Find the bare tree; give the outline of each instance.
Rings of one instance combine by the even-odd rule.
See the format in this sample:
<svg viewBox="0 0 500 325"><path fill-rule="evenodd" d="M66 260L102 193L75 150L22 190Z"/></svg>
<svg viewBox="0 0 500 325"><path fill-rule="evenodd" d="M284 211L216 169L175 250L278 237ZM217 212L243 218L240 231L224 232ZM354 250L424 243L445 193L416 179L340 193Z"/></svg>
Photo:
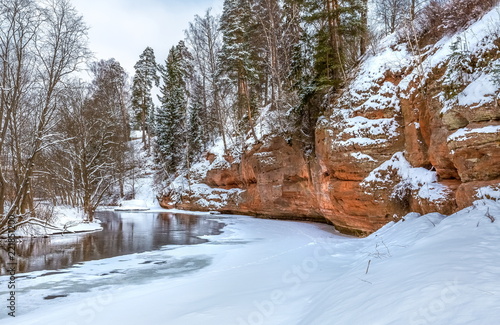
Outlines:
<svg viewBox="0 0 500 325"><path fill-rule="evenodd" d="M67 98L65 107L60 125L65 131L65 136L69 139L67 145L61 149L67 156L68 160L72 162L71 172L67 174L70 183L74 184L72 191L78 205L83 206L87 218L92 221L95 209L104 196L115 182L112 171L116 166L116 162L109 153L117 146L113 140L114 134L108 127L113 121L107 116L109 112L103 110L101 106L91 99L90 94L86 94L85 84L72 91L73 96Z"/></svg>
<svg viewBox="0 0 500 325"><path fill-rule="evenodd" d="M190 23L189 28L186 32L186 42L194 57L195 72L201 76L201 86L202 84L204 110L207 117L215 117L209 123L209 128L217 129L223 140L225 150L227 150L227 111L224 107L223 95L224 91L224 85L220 81L220 72L221 68L218 58L222 46L218 18L213 16L210 9L205 12L204 17L196 16L194 22Z"/></svg>
<svg viewBox="0 0 500 325"><path fill-rule="evenodd" d="M0 58L1 62L0 91L0 178L0 215L3 215L7 196L12 197L15 189L7 182L6 173L14 174L16 165L7 166L9 159L12 163L15 158L11 149L17 147L13 141L16 123L14 119L18 117L23 103L27 100L27 93L33 82L29 72L34 69L34 64L30 57L35 36L41 22L37 14L37 9L33 1L21 0L10 1L4 0L0 2Z"/></svg>
<svg viewBox="0 0 500 325"><path fill-rule="evenodd" d="M116 160L116 168L112 174L118 182L120 197L124 197L124 181L125 175L129 169L126 165L124 154L128 151L128 142L130 135L130 118L128 113L130 105L130 87L127 80L128 78L127 74L121 65L114 59L97 61L90 65L90 69L94 76L94 79L91 86L93 99L93 105L98 106L102 111L107 112L109 120L106 128L113 130L113 140L116 145L109 154Z"/></svg>
<svg viewBox="0 0 500 325"><path fill-rule="evenodd" d="M10 149L6 156L13 162L9 169L16 179L9 208L0 218L0 233L5 232L10 218L15 217L16 222L10 226L18 226L26 223L37 222L33 201L33 187L40 156L43 151L64 140L54 130L57 123L56 114L60 108L61 99L65 85L64 81L68 79L89 56L87 45L87 28L81 18L67 0L55 0L45 1L41 5L29 0L17 0L1 2L3 11L9 16L12 11L10 5L23 9L19 11L18 18L11 19L9 26L2 26L2 33L9 35L9 29L15 31L10 38L15 50L17 62L16 82L9 85L2 85L3 98L2 125L7 125L6 135L2 135L2 139L10 139ZM12 69L10 65L12 55L7 60L8 70ZM2 199L5 200L6 190L2 190ZM14 102L8 98L17 98ZM23 105L18 104L23 100Z"/></svg>
<svg viewBox="0 0 500 325"><path fill-rule="evenodd" d="M375 0L375 17L384 27L385 34L389 34L395 32L402 24L414 21L418 13L429 0Z"/></svg>
<svg viewBox="0 0 500 325"><path fill-rule="evenodd" d="M376 16L380 20L384 27L385 33L388 34L395 32L400 24L402 24L407 13L409 8L409 0L377 0L376 3Z"/></svg>

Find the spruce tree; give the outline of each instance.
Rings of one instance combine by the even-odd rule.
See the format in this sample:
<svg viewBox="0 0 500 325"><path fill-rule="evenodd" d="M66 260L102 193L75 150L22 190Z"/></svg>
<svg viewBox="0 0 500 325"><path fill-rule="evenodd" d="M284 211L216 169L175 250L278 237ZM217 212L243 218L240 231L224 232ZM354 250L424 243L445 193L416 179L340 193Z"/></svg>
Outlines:
<svg viewBox="0 0 500 325"><path fill-rule="evenodd" d="M156 154L157 158L162 164L167 175L174 175L185 163L187 134L186 133L186 113L188 102L188 89L186 81L190 73L189 52L182 41L176 46L171 48L168 55L165 66L161 70L162 85L160 89L160 94L159 98L161 105L156 114Z"/></svg>

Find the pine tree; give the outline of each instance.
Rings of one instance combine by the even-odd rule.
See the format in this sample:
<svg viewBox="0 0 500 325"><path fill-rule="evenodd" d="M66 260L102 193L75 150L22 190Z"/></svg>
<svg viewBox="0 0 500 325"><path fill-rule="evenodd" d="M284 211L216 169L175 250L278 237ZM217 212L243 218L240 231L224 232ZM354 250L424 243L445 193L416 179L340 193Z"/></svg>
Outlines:
<svg viewBox="0 0 500 325"><path fill-rule="evenodd" d="M160 89L160 94L159 98L161 105L156 114L156 155L158 160L162 163L167 175L173 175L185 164L187 134L186 133L186 114L188 102L188 89L186 81L190 74L189 53L182 40L177 46L171 48L168 55L165 66L161 70L161 76L163 83Z"/></svg>
<svg viewBox="0 0 500 325"><path fill-rule="evenodd" d="M367 0L343 0L341 10L340 20L341 26L341 35L344 45L346 61L345 62L346 69L348 69L355 65L361 55L365 53L366 49L368 25L367 27Z"/></svg>
<svg viewBox="0 0 500 325"><path fill-rule="evenodd" d="M325 92L339 90L346 80L348 71L357 63L359 57L366 49L367 11L366 0L288 0L288 6L296 5L300 14L301 24L297 31L301 33L299 40L295 43L289 77L294 83L294 87L300 99L300 104L295 106L293 117L296 127L300 129L301 139L307 147L313 148L316 122L322 111L322 99Z"/></svg>
<svg viewBox="0 0 500 325"><path fill-rule="evenodd" d="M338 87L343 82L345 71L345 54L341 37L341 8L339 0L326 0L322 1L314 0L295 0L296 4L300 7L301 17L304 27L304 32L302 36L302 43L308 45L304 49L308 51L313 48L312 55L312 59L314 63L313 71L314 79L313 83L307 87L321 88L333 86Z"/></svg>
<svg viewBox="0 0 500 325"><path fill-rule="evenodd" d="M247 123L254 139L258 142L254 127L254 115L256 107L252 101L254 98L251 87L252 83L259 79L257 69L258 63L258 57L252 46L252 37L256 27L249 2L245 0L225 0L221 19L220 28L223 34L223 46L220 58L230 79L236 83L237 92L235 105L236 111L236 120L246 122L241 126L243 133L249 129L244 127Z"/></svg>
<svg viewBox="0 0 500 325"><path fill-rule="evenodd" d="M142 141L145 146L149 148L151 128L149 116L151 111L153 110L153 103L151 95L151 91L154 85L158 86L159 82L159 77L157 73L158 69L153 49L151 47L147 47L140 56L139 60L135 65L135 75L133 79L132 94L132 105L134 109L136 119L140 123L142 132Z"/></svg>
<svg viewBox="0 0 500 325"><path fill-rule="evenodd" d="M313 48L314 76L313 86L319 89L332 87L337 90L346 80L347 73L357 62L360 56L365 53L367 46L368 23L367 12L367 0L294 0L300 5L305 32L302 41L307 46L306 52Z"/></svg>

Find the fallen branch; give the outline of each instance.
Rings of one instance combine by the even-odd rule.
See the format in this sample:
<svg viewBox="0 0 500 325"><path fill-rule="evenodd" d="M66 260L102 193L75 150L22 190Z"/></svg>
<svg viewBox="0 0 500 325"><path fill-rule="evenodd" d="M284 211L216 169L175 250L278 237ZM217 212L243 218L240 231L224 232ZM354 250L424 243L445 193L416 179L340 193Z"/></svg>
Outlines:
<svg viewBox="0 0 500 325"><path fill-rule="evenodd" d="M374 284L373 283L367 280L366 280L359 278L358 277L359 280L370 284Z"/></svg>
<svg viewBox="0 0 500 325"><path fill-rule="evenodd" d="M10 229L16 229L24 225L30 225L41 226L41 227L53 230L63 231L64 233L64 229L48 223L47 221L32 217L30 217L26 219L16 223L12 225ZM0 235L2 235L8 232L9 232L9 228L5 226L5 228L0 229Z"/></svg>
<svg viewBox="0 0 500 325"><path fill-rule="evenodd" d="M425 217L435 228L436 226L436 224L426 216Z"/></svg>
<svg viewBox="0 0 500 325"><path fill-rule="evenodd" d="M491 220L492 224L495 220L495 218L490 214L489 209L488 207L486 214L485 213L486 217L487 217Z"/></svg>

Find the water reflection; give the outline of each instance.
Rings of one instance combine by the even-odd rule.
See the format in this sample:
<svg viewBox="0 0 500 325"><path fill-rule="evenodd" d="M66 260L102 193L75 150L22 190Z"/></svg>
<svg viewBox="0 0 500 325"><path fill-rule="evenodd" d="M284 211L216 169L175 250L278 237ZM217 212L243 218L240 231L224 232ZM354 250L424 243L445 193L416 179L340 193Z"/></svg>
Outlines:
<svg viewBox="0 0 500 325"><path fill-rule="evenodd" d="M166 245L189 245L202 243L207 241L196 236L219 234L223 224L212 220L207 220L207 216L201 216L182 214L160 213L121 213L104 211L98 213L98 217L102 222L103 230L99 232L82 234L68 234L60 236L27 240L17 244L18 273L30 272L40 270L55 270L69 267L80 262L154 250ZM7 248L5 241L0 246L0 275L6 275Z"/></svg>

